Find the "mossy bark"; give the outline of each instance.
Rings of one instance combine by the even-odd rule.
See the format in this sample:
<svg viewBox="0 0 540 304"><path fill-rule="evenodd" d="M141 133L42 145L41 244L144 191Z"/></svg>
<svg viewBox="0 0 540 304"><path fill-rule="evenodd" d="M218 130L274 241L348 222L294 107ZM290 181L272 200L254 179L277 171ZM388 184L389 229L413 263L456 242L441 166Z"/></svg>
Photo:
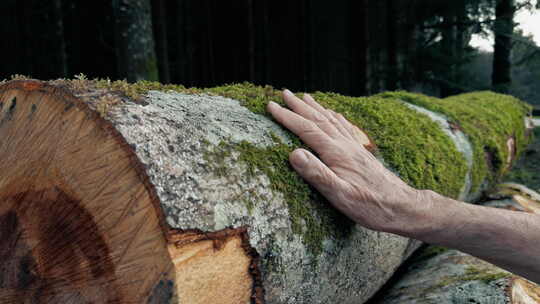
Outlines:
<svg viewBox="0 0 540 304"><path fill-rule="evenodd" d="M158 71L156 55L154 49L154 41L152 27L152 20L150 0L113 0L113 8L115 16L115 37L118 75L132 82L143 80L150 80L154 81L158 80Z"/></svg>

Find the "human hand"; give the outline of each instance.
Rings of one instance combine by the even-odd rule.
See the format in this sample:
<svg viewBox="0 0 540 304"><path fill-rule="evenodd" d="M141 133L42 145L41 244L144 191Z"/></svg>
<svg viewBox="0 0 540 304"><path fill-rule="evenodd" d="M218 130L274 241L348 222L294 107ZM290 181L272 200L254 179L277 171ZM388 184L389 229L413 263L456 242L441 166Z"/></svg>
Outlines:
<svg viewBox="0 0 540 304"><path fill-rule="evenodd" d="M408 215L414 214L420 192L412 188L383 166L364 146L368 144L367 136L358 128L345 119L342 115L326 109L319 105L310 95L305 94L302 101L289 91L285 89L283 96L286 103L291 110L284 108L273 102L269 103L268 110L276 120L298 136L306 144L318 154L319 158L304 149L296 149L289 155L289 160L295 170L309 183L328 199L335 207L357 223L374 230L393 232L401 230L401 226L406 225Z"/></svg>

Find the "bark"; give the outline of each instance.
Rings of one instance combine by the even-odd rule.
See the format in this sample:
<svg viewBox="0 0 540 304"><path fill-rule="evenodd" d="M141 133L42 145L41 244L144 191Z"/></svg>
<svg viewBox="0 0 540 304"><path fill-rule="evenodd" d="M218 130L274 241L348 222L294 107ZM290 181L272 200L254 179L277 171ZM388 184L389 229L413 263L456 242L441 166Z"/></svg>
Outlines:
<svg viewBox="0 0 540 304"><path fill-rule="evenodd" d="M514 28L514 0L497 0L496 11L496 18L494 28L495 39L493 63L492 82L493 90L504 93L508 93L511 85L511 61L512 39Z"/></svg>
<svg viewBox="0 0 540 304"><path fill-rule="evenodd" d="M407 269L394 285L371 303L385 304L432 303L442 304L461 303L485 303L534 304L540 302L540 286L525 279L510 273L491 264L456 250L435 246L431 246L426 248L413 258ZM533 191L521 185L508 183L499 185L497 190L489 195L496 199L482 204L492 207L540 214L540 195Z"/></svg>
<svg viewBox="0 0 540 304"><path fill-rule="evenodd" d="M132 82L140 80L158 80L158 73L157 62L154 47L154 39L152 31L152 24L150 0L113 0L113 9L115 20L116 51L118 75Z"/></svg>
<svg viewBox="0 0 540 304"><path fill-rule="evenodd" d="M6 139L0 142L0 201L0 302L18 302L36 299L41 302L55 302L246 303L250 301L257 303L362 303L381 287L396 269L420 244L416 241L351 225L314 192L299 202L306 212L296 213L287 200L287 194L273 188L270 174L252 168L237 147L249 144L260 149L276 147L276 137L285 144L293 142L291 136L266 116L255 114L231 99L215 96L152 91L140 99L131 99L113 90L101 89L92 81L76 80L67 82L12 81L0 87L0 137ZM318 252L302 232L310 229L309 219L334 227L336 233L320 234L322 246ZM295 217L301 219L301 231L295 230Z"/></svg>

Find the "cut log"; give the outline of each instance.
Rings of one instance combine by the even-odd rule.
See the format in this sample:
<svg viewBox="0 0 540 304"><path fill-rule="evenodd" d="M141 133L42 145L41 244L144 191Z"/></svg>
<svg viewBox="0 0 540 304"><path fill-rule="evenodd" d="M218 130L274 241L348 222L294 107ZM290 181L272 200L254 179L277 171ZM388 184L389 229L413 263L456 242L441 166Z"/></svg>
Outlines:
<svg viewBox="0 0 540 304"><path fill-rule="evenodd" d="M435 246L429 246L415 256L402 277L378 299L370 302L382 304L435 303L439 304L464 303L475 303L482 304L487 303L532 304L540 303L540 286L523 278L508 272L491 264L456 250ZM490 195L500 198L483 204L492 207L540 214L540 200L533 199L540 196L537 193L521 185L515 184L502 184L497 191Z"/></svg>
<svg viewBox="0 0 540 304"><path fill-rule="evenodd" d="M79 100L64 90L36 82L16 82L4 86L0 92L0 132L1 136L0 151L0 198L0 303L36 302L43 303L133 303L152 296L169 297L174 288L169 286L173 279L173 267L168 254L164 234L165 229L157 196L145 173L144 168L117 130Z"/></svg>
<svg viewBox="0 0 540 304"><path fill-rule="evenodd" d="M0 87L0 302L92 303L326 303L331 302L362 303L383 285L401 263L419 246L419 242L393 235L371 231L355 225L334 210L288 166L287 156L300 142L266 116L254 113L259 105L249 101L276 99L278 94L270 88L245 87L247 100L239 101L214 95L236 96L237 86L202 91L144 83L135 85L78 79L71 81L10 81ZM378 99L353 99L338 103L345 97L328 94L319 96L324 104L342 112L354 122L362 121L370 136L359 134L359 144L363 144L414 187L435 189L456 198L464 189L468 163L444 132L430 118L394 101Z"/></svg>

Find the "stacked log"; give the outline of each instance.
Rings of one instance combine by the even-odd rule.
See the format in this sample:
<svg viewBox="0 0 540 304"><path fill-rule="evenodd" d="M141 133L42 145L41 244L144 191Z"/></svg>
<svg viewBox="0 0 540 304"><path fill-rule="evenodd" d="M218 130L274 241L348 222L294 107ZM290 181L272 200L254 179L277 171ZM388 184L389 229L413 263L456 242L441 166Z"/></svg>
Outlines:
<svg viewBox="0 0 540 304"><path fill-rule="evenodd" d="M69 81L14 80L0 86L0 238L0 302L94 303L330 303L362 303L376 292L420 243L414 240L364 229L333 210L321 195L307 185L288 165L288 153L303 143L272 120L264 110L268 100L282 102L279 92L272 88L241 84L202 90L144 82L133 84L81 78ZM461 128L458 121L448 118L450 110L437 113L395 96L357 98L315 92L314 97L324 105L342 113L364 131L362 143L392 170L414 187L434 190L451 197L470 200L508 168L527 141L525 120L529 109L524 104L510 97L491 93L483 94L507 110L501 115L473 107L469 116L484 115L499 120L494 128L496 146L482 146L483 142ZM481 175L473 173L476 162L483 162ZM479 159L474 147L485 149Z"/></svg>

